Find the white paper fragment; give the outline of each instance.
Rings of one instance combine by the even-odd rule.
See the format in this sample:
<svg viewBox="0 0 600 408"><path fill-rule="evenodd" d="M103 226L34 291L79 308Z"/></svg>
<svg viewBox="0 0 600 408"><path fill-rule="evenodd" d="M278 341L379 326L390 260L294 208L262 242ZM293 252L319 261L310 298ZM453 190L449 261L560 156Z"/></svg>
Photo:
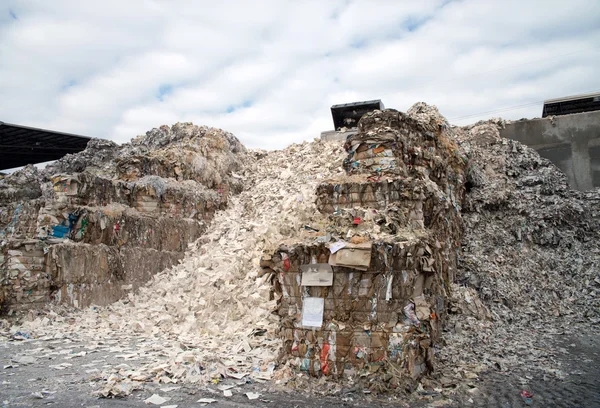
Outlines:
<svg viewBox="0 0 600 408"><path fill-rule="evenodd" d="M338 241L334 243L332 243L329 247L331 255L335 253L346 246L346 243L343 241Z"/></svg>
<svg viewBox="0 0 600 408"><path fill-rule="evenodd" d="M324 306L324 299L315 297L307 297L303 300L302 323L302 327L317 328L321 328L323 320Z"/></svg>
<svg viewBox="0 0 600 408"><path fill-rule="evenodd" d="M359 291L358 295L360 296L364 296L368 295L371 283L370 279L362 279L360 282L359 287Z"/></svg>
<svg viewBox="0 0 600 408"><path fill-rule="evenodd" d="M59 370L63 370L67 368L72 366L72 364L68 363L60 363L62 364L54 365L49 365L49 367Z"/></svg>
<svg viewBox="0 0 600 408"><path fill-rule="evenodd" d="M166 387L160 388L160 391L164 392L168 392L180 389L182 387L180 386L172 386L170 387Z"/></svg>
<svg viewBox="0 0 600 408"><path fill-rule="evenodd" d="M273 373L260 371L261 372L257 372L253 373L253 377L254 379L265 380L271 380L272 378L272 374Z"/></svg>
<svg viewBox="0 0 600 408"><path fill-rule="evenodd" d="M147 404L161 405L162 404L168 401L171 398L164 398L156 394L153 394L153 395L145 400L143 401Z"/></svg>
<svg viewBox="0 0 600 408"><path fill-rule="evenodd" d="M316 263L314 264L301 265L300 268L302 272L302 277L301 286L333 286L333 272L332 268L329 264L323 263Z"/></svg>
<svg viewBox="0 0 600 408"><path fill-rule="evenodd" d="M348 286L347 293L348 295L352 295L352 288L353 272L350 272L348 275Z"/></svg>
<svg viewBox="0 0 600 408"><path fill-rule="evenodd" d="M227 376L236 379L241 379L249 374L250 373L245 372L239 373L229 372L228 371Z"/></svg>
<svg viewBox="0 0 600 408"><path fill-rule="evenodd" d="M83 357L88 353L84 351L82 351L78 353L74 353L69 355L64 358L66 359L71 359L79 357Z"/></svg>
<svg viewBox="0 0 600 408"><path fill-rule="evenodd" d="M389 275L387 278L386 298L386 301L390 301L392 298L392 283L394 275Z"/></svg>
<svg viewBox="0 0 600 408"><path fill-rule="evenodd" d="M33 364L36 362L36 358L32 356L18 356L11 359L14 362L24 365Z"/></svg>
<svg viewBox="0 0 600 408"><path fill-rule="evenodd" d="M231 390L223 390L223 395L226 397L231 397L233 394Z"/></svg>
<svg viewBox="0 0 600 408"><path fill-rule="evenodd" d="M163 405L165 406L161 406L161 408L176 408L179 406L177 405Z"/></svg>
<svg viewBox="0 0 600 408"><path fill-rule="evenodd" d="M201 398L196 402L203 404L210 404L218 401L218 400L210 398Z"/></svg>
<svg viewBox="0 0 600 408"><path fill-rule="evenodd" d="M254 400L259 398L261 394L252 392L247 392L245 395L247 396L249 400Z"/></svg>

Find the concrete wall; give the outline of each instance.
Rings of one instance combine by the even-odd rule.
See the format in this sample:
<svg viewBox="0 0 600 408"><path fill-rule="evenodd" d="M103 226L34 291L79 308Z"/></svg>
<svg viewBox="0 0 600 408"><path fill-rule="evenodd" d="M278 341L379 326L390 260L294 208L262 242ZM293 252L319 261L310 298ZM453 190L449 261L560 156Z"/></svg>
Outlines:
<svg viewBox="0 0 600 408"><path fill-rule="evenodd" d="M353 135L357 133L357 129L351 129L344 132L342 132L333 130L321 132L321 137L320 135L321 140L328 141L333 141L337 140L344 141L346 140L348 136Z"/></svg>
<svg viewBox="0 0 600 408"><path fill-rule="evenodd" d="M516 140L533 148L542 156L550 160L566 174L571 188L583 191L596 187L600 187L600 111L597 111L538 119L524 120L511 123L501 130L501 136L507 138Z"/></svg>

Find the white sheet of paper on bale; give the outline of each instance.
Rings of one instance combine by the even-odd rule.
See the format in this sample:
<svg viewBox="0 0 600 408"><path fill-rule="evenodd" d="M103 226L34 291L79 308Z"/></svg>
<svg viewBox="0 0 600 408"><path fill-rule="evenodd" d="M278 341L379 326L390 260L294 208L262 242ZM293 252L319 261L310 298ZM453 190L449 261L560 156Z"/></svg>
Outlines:
<svg viewBox="0 0 600 408"><path fill-rule="evenodd" d="M363 271L366 271L370 265L372 243L370 242L359 244L347 244L336 252L331 254L329 260L329 265L334 266L346 267L356 269Z"/></svg>
<svg viewBox="0 0 600 408"><path fill-rule="evenodd" d="M338 251L346 246L346 242L342 241L338 241L329 245L330 252L331 254L335 254Z"/></svg>
<svg viewBox="0 0 600 408"><path fill-rule="evenodd" d="M303 301L302 322L302 326L306 328L321 328L323 322L324 304L324 298L309 297L305 297Z"/></svg>
<svg viewBox="0 0 600 408"><path fill-rule="evenodd" d="M301 286L333 286L333 271L332 267L328 264L320 263L315 264L311 264L301 265L300 268L302 272Z"/></svg>

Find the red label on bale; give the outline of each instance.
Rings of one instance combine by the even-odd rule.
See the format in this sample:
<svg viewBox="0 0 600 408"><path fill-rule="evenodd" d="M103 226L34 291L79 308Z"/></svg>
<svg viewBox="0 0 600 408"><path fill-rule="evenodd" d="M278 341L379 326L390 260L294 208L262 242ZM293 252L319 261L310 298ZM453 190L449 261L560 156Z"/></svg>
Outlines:
<svg viewBox="0 0 600 408"><path fill-rule="evenodd" d="M328 375L329 373L329 365L328 356L330 348L330 344L324 343L321 352L320 361L321 359L321 370L324 375Z"/></svg>

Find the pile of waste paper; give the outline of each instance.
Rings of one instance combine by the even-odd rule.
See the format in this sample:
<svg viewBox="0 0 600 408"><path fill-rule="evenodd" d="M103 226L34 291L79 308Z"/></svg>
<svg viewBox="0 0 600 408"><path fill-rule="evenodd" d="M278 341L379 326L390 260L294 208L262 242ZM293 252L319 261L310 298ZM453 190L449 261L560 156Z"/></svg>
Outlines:
<svg viewBox="0 0 600 408"><path fill-rule="evenodd" d="M315 381L364 387L367 392L413 389L451 389L462 381L473 381L483 371L508 369L524 362L553 376L564 375L535 343L534 332L549 336L579 324L597 324L600 320L600 254L599 243L600 193L571 191L560 171L530 148L499 137L500 119L461 128L451 126L435 107L418 102L405 113L392 110L376 111L365 116L345 143L316 141L296 144L279 151L246 150L233 136L223 131L183 124L157 129L121 148L107 141L93 141L85 152L65 158L41 173L30 167L0 181L2 245L20 239L19 245L3 251L20 262L32 251L44 258L48 241L61 238L64 251L49 258L69 271L82 270L81 265L68 268L74 246L86 244L86 272L106 264L111 278L128 274L115 259L114 247L131 263L141 264L146 253L132 250L146 246L159 253L166 241L179 255L167 268L124 284L117 301L103 307L79 296L80 311L71 309L75 302L58 302L59 306L30 308L27 317L3 325L10 336L22 333L45 339L76 338L94 345L138 344L126 354L128 365L105 366L97 381L96 392L103 397L124 396L148 382L201 384L229 378L268 381L300 389ZM131 211L152 215L152 223L136 230L128 229ZM20 275L2 284L29 297L26 278L38 274ZM167 237L191 219L203 224L196 232ZM47 204L59 203L88 213L46 210ZM63 299L78 293L67 285L62 289ZM209 199L196 201L193 191L204 191ZM48 286L61 274L44 275Z"/></svg>
<svg viewBox="0 0 600 408"><path fill-rule="evenodd" d="M171 127L163 126L118 147L114 142L92 139L83 152L67 156L41 170L28 166L0 180L0 262L2 274L0 278L1 313L13 314L42 308L49 302L74 306L105 305L118 300L148 281L151 276L177 263L189 244L202 235L217 210L225 208L229 195L238 193L244 186L234 172L242 168L246 150L234 136L218 129L197 126L187 123L178 123Z"/></svg>
<svg viewBox="0 0 600 408"><path fill-rule="evenodd" d="M600 191L578 192L569 189L565 175L549 161L539 156L534 150L515 141L500 138L499 130L504 124L502 120L492 120L457 129L458 141L468 159L466 192L462 210L464 233L456 283L459 290L451 301L449 320L444 337L445 346L439 350L442 369L438 374L443 383L453 385L477 377L477 373L491 370L504 371L525 367L562 380L566 376L556 361L541 345L559 334L597 325L600 321L600 256L598 218L600 211Z"/></svg>
<svg viewBox="0 0 600 408"><path fill-rule="evenodd" d="M132 390L147 381L172 382L207 382L220 378L253 378L265 380L275 377L274 369L281 345L278 335L279 319L273 312L276 306L268 276L262 275L259 261L264 248L275 248L280 242L305 226L316 211L316 187L321 181L342 174L343 148L335 143L315 142L291 146L281 152L251 151L244 159L245 166L237 173L245 188L240 194L231 197L226 208L218 212L204 235L190 246L186 256L178 265L153 276L148 284L125 298L107 307L93 307L72 313L58 309L25 323L23 329L42 337L63 336L67 331L81 340L110 342L117 340L123 343L141 339L145 344L137 352L141 356L153 356L153 363L125 370L116 367L103 373L108 382L98 391L105 396L122 396L122 390ZM295 165L301 161L305 163L302 167Z"/></svg>

